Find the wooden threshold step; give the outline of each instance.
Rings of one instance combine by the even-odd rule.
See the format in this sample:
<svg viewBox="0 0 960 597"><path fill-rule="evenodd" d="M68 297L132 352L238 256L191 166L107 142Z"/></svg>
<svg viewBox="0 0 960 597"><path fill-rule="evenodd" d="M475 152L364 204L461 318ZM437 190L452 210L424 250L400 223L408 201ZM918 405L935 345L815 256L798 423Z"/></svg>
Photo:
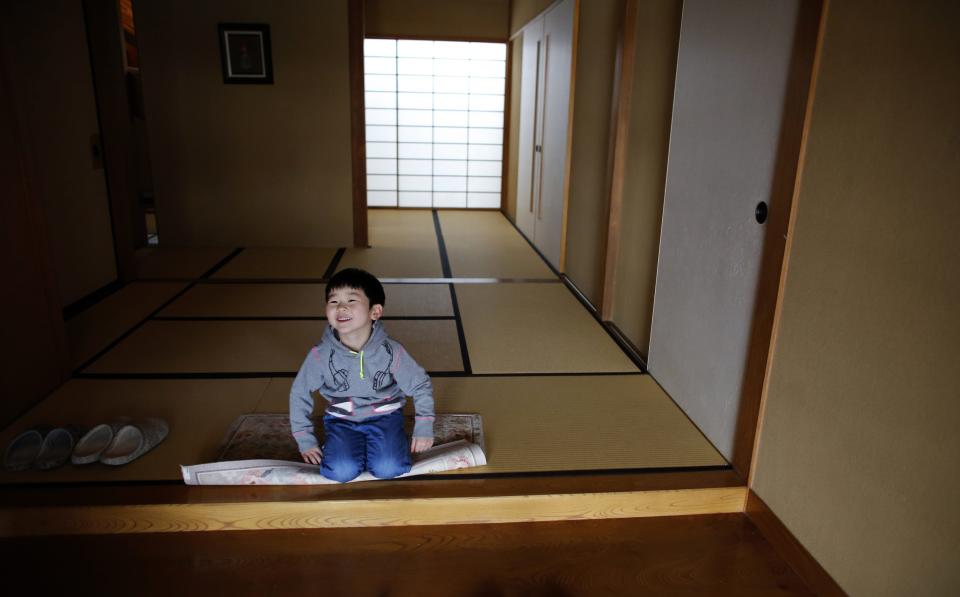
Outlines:
<svg viewBox="0 0 960 597"><path fill-rule="evenodd" d="M512 476L486 476L447 474L375 482L306 486L187 486L177 482L0 485L0 537L81 534L145 533L230 530L335 528L417 525L437 525L642 517L743 512L746 494L745 481L726 467L719 470L615 471Z"/></svg>
<svg viewBox="0 0 960 597"><path fill-rule="evenodd" d="M0 511L0 537L56 535L332 528L443 525L653 517L743 512L747 491L743 486L735 487L563 494L399 498L389 499L332 499L317 501L276 501L82 505L7 507Z"/></svg>

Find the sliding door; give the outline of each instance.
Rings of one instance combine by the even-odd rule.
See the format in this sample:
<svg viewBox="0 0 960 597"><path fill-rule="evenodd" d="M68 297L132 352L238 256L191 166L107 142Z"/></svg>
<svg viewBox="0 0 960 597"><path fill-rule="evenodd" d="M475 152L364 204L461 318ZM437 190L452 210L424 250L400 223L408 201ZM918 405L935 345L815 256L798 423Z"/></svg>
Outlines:
<svg viewBox="0 0 960 597"><path fill-rule="evenodd" d="M785 208L772 202L771 194L788 90L787 82L799 12L799 0L772 2L765 0L684 0L649 357L649 371L727 459L732 456L765 234L762 211Z"/></svg>

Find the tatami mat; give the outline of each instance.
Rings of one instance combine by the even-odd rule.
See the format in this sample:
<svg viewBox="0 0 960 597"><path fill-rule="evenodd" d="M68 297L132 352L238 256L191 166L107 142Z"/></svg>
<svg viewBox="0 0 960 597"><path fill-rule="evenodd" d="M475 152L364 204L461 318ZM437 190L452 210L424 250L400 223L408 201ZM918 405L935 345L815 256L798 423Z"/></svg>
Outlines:
<svg viewBox="0 0 960 597"><path fill-rule="evenodd" d="M322 321L149 321L86 369L86 373L219 373L296 372L312 346L320 341L326 322ZM455 322L451 320L401 320L385 322L388 332L406 347L427 371L463 371Z"/></svg>
<svg viewBox="0 0 960 597"><path fill-rule="evenodd" d="M369 248L360 249L348 248L343 256L337 270L349 267L358 267L366 270L381 278L432 277L442 277L442 270L432 213L430 210L378 210L368 210Z"/></svg>
<svg viewBox="0 0 960 597"><path fill-rule="evenodd" d="M437 410L443 412L473 412L482 414L488 463L486 472L509 472L722 466L727 463L648 374L622 376L602 376L451 378L434 378Z"/></svg>
<svg viewBox="0 0 960 597"><path fill-rule="evenodd" d="M212 278L223 279L231 278L242 279L275 279L279 278L292 279L300 278L321 279L329 266L337 250L332 248L261 248L251 247L243 250L214 274Z"/></svg>
<svg viewBox="0 0 960 597"><path fill-rule="evenodd" d="M10 472L0 469L0 483L35 483L93 481L102 482L182 479L178 465L207 462L215 459L230 424L239 415L254 411L268 383L266 379L242 380L71 380L0 434L0 444L4 449L16 434L37 424L61 425L76 424L90 427L123 416L135 418L159 417L167 421L170 429L168 437L152 451L125 466L111 467L97 463L85 466L68 465L51 471Z"/></svg>
<svg viewBox="0 0 960 597"><path fill-rule="evenodd" d="M518 472L723 466L727 463L648 374L617 376L556 376L433 378L436 412L478 413L482 416L488 465L480 469L472 469L463 473L514 473ZM263 395L257 412L287 412L290 380L273 379Z"/></svg>
<svg viewBox="0 0 960 597"><path fill-rule="evenodd" d="M198 320L149 320L86 369L85 374L281 374L269 379L155 380L73 379L0 434L4 448L16 432L38 423L91 425L120 416L161 416L169 421L172 435L156 450L126 467L68 467L52 472L0 473L0 483L149 480L180 479L178 465L213 460L230 423L242 413L287 411L291 377L325 329L323 283L286 283L277 278L321 278L335 250L249 249L238 254L214 275L219 278L275 280L282 283L199 282L158 315ZM498 376L433 377L438 411L482 414L489 465L455 474L502 473L720 466L727 464L651 378L643 374L560 282L456 284L457 302L473 372ZM453 277L556 279L543 261L501 214L493 212L440 211L439 215ZM362 267L383 278L443 277L431 210L370 210L371 250L347 250L337 268ZM89 358L185 287L174 283L139 283L130 285L68 322L68 334L76 362ZM387 330L429 371L463 372L457 323L452 319L385 319ZM230 254L230 249L157 249L138 252L141 277L196 279ZM450 317L454 313L448 284L387 284L386 317ZM633 373L629 375L593 375L589 373ZM568 374L526 376L518 373ZM283 317L318 318L286 321Z"/></svg>
<svg viewBox="0 0 960 597"><path fill-rule="evenodd" d="M68 345L70 352L73 366L78 366L95 355L183 289L187 284L171 282L134 282L125 286L113 294L67 321L65 325Z"/></svg>
<svg viewBox="0 0 960 597"><path fill-rule="evenodd" d="M325 286L321 284L241 284L219 283L215 284L197 284L158 315L165 317L325 317ZM386 299L385 316L453 316L449 286L433 284L385 284Z"/></svg>
<svg viewBox="0 0 960 597"><path fill-rule="evenodd" d="M164 248L147 248L139 249L136 253L138 278L145 280L156 279L195 279L200 277L233 252L236 249L220 248Z"/></svg>
<svg viewBox="0 0 960 597"><path fill-rule="evenodd" d="M604 330L562 284L466 284L456 285L456 292L472 369L476 373L595 372L628 372L639 370Z"/></svg>
<svg viewBox="0 0 960 597"><path fill-rule="evenodd" d="M504 278L556 279L553 272L500 212L486 211L478 212L449 210L440 210L439 215L444 241L453 277L481 277Z"/></svg>

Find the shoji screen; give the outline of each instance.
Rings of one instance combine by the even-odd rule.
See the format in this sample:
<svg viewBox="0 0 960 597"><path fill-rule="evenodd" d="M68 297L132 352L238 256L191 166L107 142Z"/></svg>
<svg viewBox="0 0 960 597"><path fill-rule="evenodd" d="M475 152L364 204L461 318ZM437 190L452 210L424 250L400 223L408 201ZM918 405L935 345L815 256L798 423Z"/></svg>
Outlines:
<svg viewBox="0 0 960 597"><path fill-rule="evenodd" d="M493 43L366 39L364 51L368 206L498 208L501 202L501 186L506 44Z"/></svg>

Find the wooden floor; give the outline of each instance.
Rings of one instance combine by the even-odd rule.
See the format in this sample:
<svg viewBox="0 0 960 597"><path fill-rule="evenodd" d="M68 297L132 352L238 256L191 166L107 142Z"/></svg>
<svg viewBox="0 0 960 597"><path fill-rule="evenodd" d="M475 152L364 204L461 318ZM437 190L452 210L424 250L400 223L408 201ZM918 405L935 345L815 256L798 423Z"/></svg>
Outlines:
<svg viewBox="0 0 960 597"><path fill-rule="evenodd" d="M743 514L663 518L431 527L412 527L146 535L27 538L0 541L0 556L38 595L61 589L89 594L169 595L174 594L320 594L334 596L392 595L525 596L659 595L733 596L812 595Z"/></svg>

